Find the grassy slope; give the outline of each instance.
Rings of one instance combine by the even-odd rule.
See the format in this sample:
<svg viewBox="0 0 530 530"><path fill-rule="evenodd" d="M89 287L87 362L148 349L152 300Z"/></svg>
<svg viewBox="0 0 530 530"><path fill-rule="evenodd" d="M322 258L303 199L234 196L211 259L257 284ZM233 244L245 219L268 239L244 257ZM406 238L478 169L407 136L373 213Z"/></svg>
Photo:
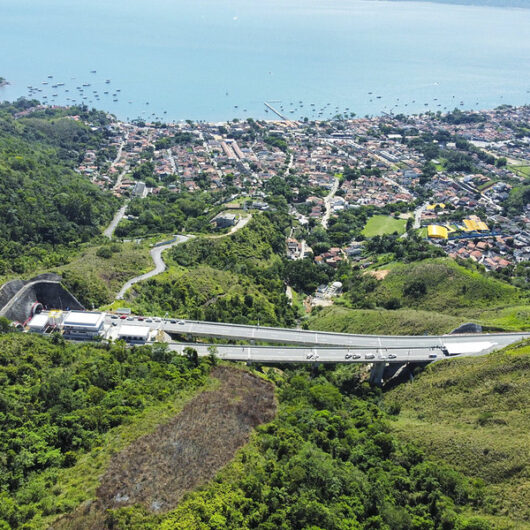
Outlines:
<svg viewBox="0 0 530 530"><path fill-rule="evenodd" d="M68 281L69 273L74 278L83 279L90 288L90 295L85 295L86 301L93 298L96 306L110 302L125 282L131 278L150 270L154 267L152 259L149 253L149 244L145 241L139 244L133 242L120 244L114 244L121 249L109 258L97 257L97 252L100 247L91 246L84 249L76 258L66 265L54 270L59 274L66 274L66 284L70 286L73 282ZM84 290L74 288L73 293L82 297Z"/></svg>
<svg viewBox="0 0 530 530"><path fill-rule="evenodd" d="M465 268L449 258L437 258L409 264L393 264L388 275L379 285L374 293L379 305L388 299L395 297L401 299L403 307L446 314L458 317L460 323L473 321L489 327L508 330L530 330L530 305L521 292L511 285L483 275L477 271ZM426 294L418 298L404 295L404 290L412 281L424 281L427 290Z"/></svg>
<svg viewBox="0 0 530 530"><path fill-rule="evenodd" d="M362 232L363 235L367 237L373 237L377 235L391 234L395 232L404 233L406 224L406 220L396 219L391 216L381 215L373 215L367 222Z"/></svg>
<svg viewBox="0 0 530 530"><path fill-rule="evenodd" d="M398 298L404 308L392 311L382 309L372 310L358 310L340 306L334 306L317 313L308 321L312 329L330 330L354 333L417 334L447 333L461 324L469 321L481 323L486 329L513 330L530 330L530 306L515 287L500 281L482 275L478 272L461 266L449 258L437 258L409 264L394 263L383 266L391 272L381 281L372 296L376 307L382 306L387 299ZM404 289L414 280L424 280L427 290L425 296L415 298L404 295Z"/></svg>
<svg viewBox="0 0 530 530"><path fill-rule="evenodd" d="M421 335L426 333L433 334L447 333L459 325L462 321L457 317L438 313L408 309L394 311L384 310L354 310L341 306L331 306L319 312L309 320L310 329L317 329L325 331L333 331L349 333L380 334Z"/></svg>
<svg viewBox="0 0 530 530"><path fill-rule="evenodd" d="M389 403L395 402L401 404L401 410L393 429L400 438L419 444L431 458L450 463L465 474L485 481L487 496L499 528L522 528L530 526L530 417L530 388L528 376L530 368L530 342L524 346L512 348L483 357L447 360L430 365L413 383L402 385L385 394L385 400ZM510 525L507 520L496 517L508 517L516 521Z"/></svg>
<svg viewBox="0 0 530 530"><path fill-rule="evenodd" d="M398 264L392 267L384 281L380 283L376 291L377 298L385 300L393 297L404 298L404 303L409 307L431 311L458 313L461 309L471 307L475 308L479 307L504 306L511 305L520 298L516 288L505 283L482 275L477 271L464 268L449 258L437 258L409 264ZM425 283L427 291L424 296L417 298L404 295L404 290L412 281L421 281Z"/></svg>

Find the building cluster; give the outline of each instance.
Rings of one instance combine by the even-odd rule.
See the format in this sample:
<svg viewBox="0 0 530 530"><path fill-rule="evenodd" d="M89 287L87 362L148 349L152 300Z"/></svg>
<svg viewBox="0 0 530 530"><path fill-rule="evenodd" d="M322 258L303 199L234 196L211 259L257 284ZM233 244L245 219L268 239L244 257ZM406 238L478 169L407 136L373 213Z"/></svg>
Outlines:
<svg viewBox="0 0 530 530"><path fill-rule="evenodd" d="M68 340L97 340L101 339L122 340L126 342L139 344L154 340L157 332L156 327L145 325L132 325L129 321L135 318L124 315L108 315L104 312L88 311L72 311L53 310L49 311L43 311L32 316L25 326L27 331L42 334L60 333Z"/></svg>
<svg viewBox="0 0 530 530"><path fill-rule="evenodd" d="M412 116L396 115L325 121L235 121L222 123L188 122L169 124L129 124L114 120L108 127L108 144L101 147L116 156L107 162L96 150L87 151L77 169L103 188L111 189L116 195L142 197L165 189L171 192L233 191L232 199L259 209L267 209L266 196L278 192L274 178L279 176L288 183L285 192L293 218L301 225L322 223L346 209L367 206L382 208L396 203L410 203L410 212L416 210L419 227L426 231L429 225L444 226L448 233L443 247L448 253L475 259L489 268L499 268L526 259L529 249L523 227L528 226L529 209L506 216L505 204L514 190L529 178L530 138L526 132L530 118L530 107L504 107L489 111L457 112L446 115L430 113ZM477 216L492 229L486 236L485 231L475 231L473 239L493 239L488 249L468 249L470 242L453 238L451 224ZM462 154L462 140L474 148L464 152L472 162L472 171L450 171L443 158L445 153ZM345 248L321 257L323 262L331 264L352 257ZM287 243L289 257L297 258L303 251L291 241ZM442 154L440 160L425 155L426 142ZM436 170L425 178L424 171L428 164ZM139 176L136 170L147 164L150 168ZM220 217L219 223L231 226L232 220Z"/></svg>

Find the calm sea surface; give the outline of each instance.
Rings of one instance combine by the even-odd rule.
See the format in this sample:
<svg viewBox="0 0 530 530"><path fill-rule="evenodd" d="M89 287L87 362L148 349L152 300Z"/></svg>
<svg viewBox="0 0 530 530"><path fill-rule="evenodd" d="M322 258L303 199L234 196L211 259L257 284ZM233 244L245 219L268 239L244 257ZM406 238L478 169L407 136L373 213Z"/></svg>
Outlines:
<svg viewBox="0 0 530 530"><path fill-rule="evenodd" d="M518 104L530 103L530 9L477 7L424 3L357 0L0 0L0 75L8 79L12 85L0 89L0 101L28 94L28 86L38 87L37 98L60 104L83 101L91 106L111 111L123 118L199 119L213 121L247 117L272 118L272 112L265 112L265 100L290 118L323 117L353 112L359 115L459 108L489 108L503 103Z"/></svg>

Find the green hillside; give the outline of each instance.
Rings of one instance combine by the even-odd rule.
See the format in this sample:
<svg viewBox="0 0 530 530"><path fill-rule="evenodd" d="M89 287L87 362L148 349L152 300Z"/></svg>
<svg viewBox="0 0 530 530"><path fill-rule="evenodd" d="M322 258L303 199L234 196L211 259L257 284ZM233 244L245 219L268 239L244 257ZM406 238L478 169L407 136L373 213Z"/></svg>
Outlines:
<svg viewBox="0 0 530 530"><path fill-rule="evenodd" d="M175 247L165 255L169 268L165 274L136 285L128 292L126 301L138 312L163 314L167 312L172 316L242 323L260 323L266 325L295 325L296 311L289 303L285 295L285 285L281 275L282 263L280 256L284 251L282 216L277 214L273 216L257 215L243 228L232 235L218 238L197 238Z"/></svg>
<svg viewBox="0 0 530 530"><path fill-rule="evenodd" d="M0 227L0 275L15 273L20 274L38 267L51 267L66 261L71 248L98 235L101 227L109 221L117 204L117 199L101 191L86 178L74 172L80 156L89 147L101 143L104 137L103 128L96 131L81 123L68 118L65 111L42 111L31 118L14 119L16 114L32 103L22 101L12 104L0 104ZM102 117L97 113L85 117L97 119Z"/></svg>
<svg viewBox="0 0 530 530"><path fill-rule="evenodd" d="M406 264L397 263L393 265L385 279L380 282L373 295L382 306L388 300L392 298L400 298L403 306L418 309L447 313L454 313L464 308L476 308L496 306L515 305L521 298L521 294L516 288L498 280L486 276L477 271L458 264L450 258L437 258Z"/></svg>
<svg viewBox="0 0 530 530"><path fill-rule="evenodd" d="M282 316L276 312L276 306L281 304L272 294L267 292L247 276L202 265L191 269L173 268L168 272L145 282L140 286L134 288L138 294L131 296L130 301L134 311L138 314L158 314L162 315L167 312L174 317L202 319L210 321L229 321L237 323L245 323L258 320L262 323L274 323L282 320Z"/></svg>
<svg viewBox="0 0 530 530"><path fill-rule="evenodd" d="M9 333L0 337L0 475L2 486L0 493L0 528L48 528L43 520L71 510L81 502L94 496L101 472L109 462L112 454L178 412L184 401L207 382L210 369L208 361L198 363L185 357L171 355L163 346L126 348L124 344L104 345L66 343L61 337L47 338L34 335Z"/></svg>
<svg viewBox="0 0 530 530"><path fill-rule="evenodd" d="M308 322L309 328L317 330L362 334L416 335L431 334L441 334L450 332L461 324L462 320L458 317L441 313L409 309L402 309L393 311L385 310L350 309L343 306L336 305L322 309L311 316Z"/></svg>
<svg viewBox="0 0 530 530"><path fill-rule="evenodd" d="M484 480L486 509L500 528L526 528L530 527L530 398L530 342L526 344L482 357L445 360L431 365L410 384L404 384L385 394L385 403L399 406L402 410L391 428L400 439L417 444L434 460L452 465L470 478Z"/></svg>

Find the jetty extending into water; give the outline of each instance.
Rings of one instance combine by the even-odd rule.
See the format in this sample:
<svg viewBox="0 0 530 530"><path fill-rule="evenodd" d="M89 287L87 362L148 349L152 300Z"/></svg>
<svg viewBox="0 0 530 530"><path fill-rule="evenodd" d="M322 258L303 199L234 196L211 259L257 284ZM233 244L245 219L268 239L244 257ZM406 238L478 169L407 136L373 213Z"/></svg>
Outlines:
<svg viewBox="0 0 530 530"><path fill-rule="evenodd" d="M289 119L282 114L275 108L267 102L264 102L264 105L274 113L282 119L286 121L290 121Z"/></svg>

